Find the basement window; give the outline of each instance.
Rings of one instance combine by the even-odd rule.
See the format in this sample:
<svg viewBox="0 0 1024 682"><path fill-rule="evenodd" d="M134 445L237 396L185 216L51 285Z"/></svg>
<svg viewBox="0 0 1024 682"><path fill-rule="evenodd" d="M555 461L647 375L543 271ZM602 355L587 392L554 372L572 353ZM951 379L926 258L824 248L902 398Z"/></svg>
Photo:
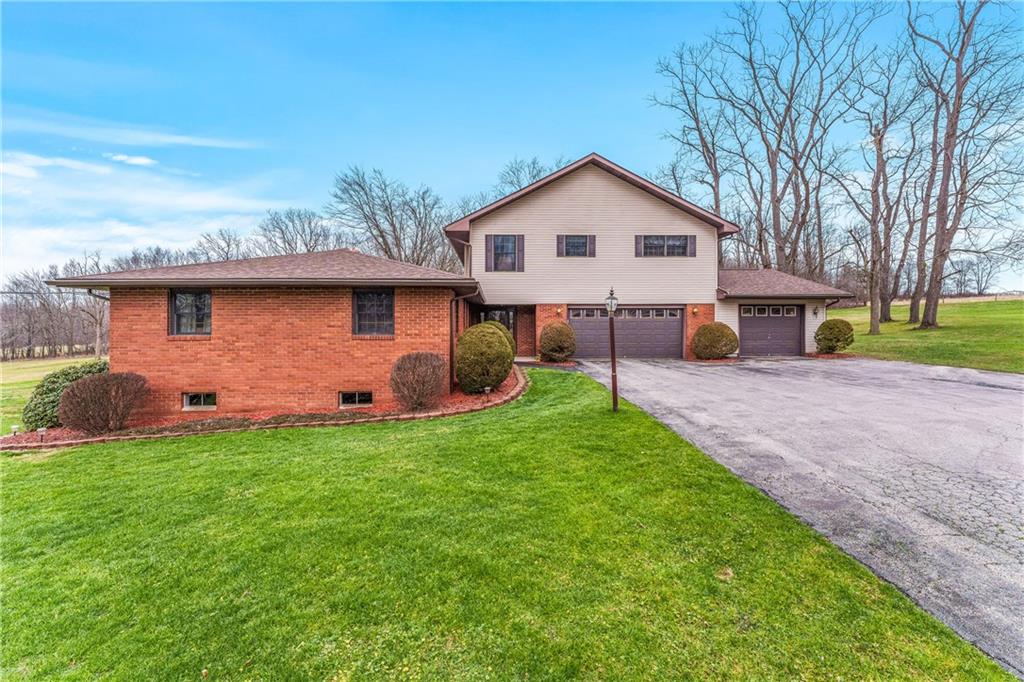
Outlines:
<svg viewBox="0 0 1024 682"><path fill-rule="evenodd" d="M343 409L348 408L372 406L373 400L373 396L372 392L341 392L339 395L339 407Z"/></svg>
<svg viewBox="0 0 1024 682"><path fill-rule="evenodd" d="M215 393L184 393L182 396L182 411L212 411L216 410L217 398Z"/></svg>

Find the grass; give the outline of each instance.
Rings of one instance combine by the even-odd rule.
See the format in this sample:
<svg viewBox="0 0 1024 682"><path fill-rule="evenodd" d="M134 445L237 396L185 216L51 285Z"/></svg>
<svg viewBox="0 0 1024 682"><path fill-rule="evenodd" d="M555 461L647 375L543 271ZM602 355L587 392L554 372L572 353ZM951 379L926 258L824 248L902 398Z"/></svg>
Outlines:
<svg viewBox="0 0 1024 682"><path fill-rule="evenodd" d="M428 421L217 435L94 446L2 459L3 671L11 678L159 678L260 679L443 678L473 679L766 678L1008 678L992 661L756 490L748 486L645 413L628 404L613 415L605 389L583 375L534 369L526 396L500 409Z"/></svg>
<svg viewBox="0 0 1024 682"><path fill-rule="evenodd" d="M869 308L838 309L829 312L829 317L845 318L854 325L855 343L848 351L861 355L883 359L1020 373L1024 371L1024 300L967 303L949 303L939 306L939 329L919 330L905 322L909 312L908 306L893 306L892 316L897 321L882 324L880 336L868 336Z"/></svg>
<svg viewBox="0 0 1024 682"><path fill-rule="evenodd" d="M12 424L22 424L22 411L34 387L45 374L64 367L89 361L94 358L68 358L12 361L0 363L0 436L10 433Z"/></svg>

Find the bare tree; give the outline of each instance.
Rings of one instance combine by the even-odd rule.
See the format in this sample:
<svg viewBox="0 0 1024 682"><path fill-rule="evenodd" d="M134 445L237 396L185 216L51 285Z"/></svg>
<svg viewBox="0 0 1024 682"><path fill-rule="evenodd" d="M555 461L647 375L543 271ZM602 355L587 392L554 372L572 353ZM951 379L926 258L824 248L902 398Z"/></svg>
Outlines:
<svg viewBox="0 0 1024 682"><path fill-rule="evenodd" d="M243 259L251 256L253 252L251 245L248 239L236 231L228 228L221 228L213 232L208 232L201 234L192 250L201 261L219 261Z"/></svg>
<svg viewBox="0 0 1024 682"><path fill-rule="evenodd" d="M265 256L283 255L330 250L347 246L344 238L321 214L307 209L289 208L282 211L271 210L256 228L248 241L254 254Z"/></svg>
<svg viewBox="0 0 1024 682"><path fill-rule="evenodd" d="M514 158L505 165L499 173L498 181L494 188L494 198L499 198L525 187L548 175L569 162L562 157L557 157L551 165L546 165L535 156L529 159Z"/></svg>
<svg viewBox="0 0 1024 682"><path fill-rule="evenodd" d="M969 259L965 265L966 276L973 292L979 295L986 295L991 288L1002 266L1001 258L989 254L982 254Z"/></svg>
<svg viewBox="0 0 1024 682"><path fill-rule="evenodd" d="M160 246L151 246L142 249L134 248L128 255L114 257L107 269L117 271L178 265L191 263L197 260L194 254L189 251L167 249Z"/></svg>

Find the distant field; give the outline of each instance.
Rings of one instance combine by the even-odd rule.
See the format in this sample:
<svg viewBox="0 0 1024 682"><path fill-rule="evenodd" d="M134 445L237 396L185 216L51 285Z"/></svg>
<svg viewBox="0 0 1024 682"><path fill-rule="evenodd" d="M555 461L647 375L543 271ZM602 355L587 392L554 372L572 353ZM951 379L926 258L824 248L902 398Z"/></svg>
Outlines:
<svg viewBox="0 0 1024 682"><path fill-rule="evenodd" d="M9 433L12 424L22 424L21 415L25 404L34 387L44 375L60 368L89 361L92 357L79 357L70 358L13 361L0 363L0 436Z"/></svg>
<svg viewBox="0 0 1024 682"><path fill-rule="evenodd" d="M908 306L893 306L894 322L883 324L880 336L868 336L869 312L867 307L832 310L828 317L846 319L854 325L855 343L849 350L859 355L883 359L1011 372L1024 373L1024 300L1008 300L971 303L953 302L942 304L939 310L939 329L919 330L905 322L909 312Z"/></svg>

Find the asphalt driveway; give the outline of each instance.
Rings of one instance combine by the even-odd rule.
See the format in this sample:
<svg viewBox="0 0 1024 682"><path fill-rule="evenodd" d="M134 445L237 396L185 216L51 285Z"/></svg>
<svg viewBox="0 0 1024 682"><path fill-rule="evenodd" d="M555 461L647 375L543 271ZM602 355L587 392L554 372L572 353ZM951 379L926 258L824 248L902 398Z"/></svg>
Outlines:
<svg viewBox="0 0 1024 682"><path fill-rule="evenodd" d="M1024 376L866 359L826 360L792 359L710 364L657 360L628 360L619 362L619 394L652 414L753 485L759 487L1019 676L1024 672L1024 384ZM608 362L583 362L583 371L608 384Z"/></svg>

